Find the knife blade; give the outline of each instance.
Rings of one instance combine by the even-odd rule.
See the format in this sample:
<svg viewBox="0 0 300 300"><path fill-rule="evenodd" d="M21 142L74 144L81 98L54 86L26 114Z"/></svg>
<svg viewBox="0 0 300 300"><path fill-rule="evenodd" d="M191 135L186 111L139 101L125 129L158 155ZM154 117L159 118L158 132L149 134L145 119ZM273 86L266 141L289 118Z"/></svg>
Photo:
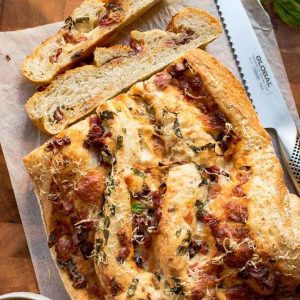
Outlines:
<svg viewBox="0 0 300 300"><path fill-rule="evenodd" d="M249 96L252 101L257 112L264 127L276 130L283 158L288 172L299 194L300 192L300 144L296 125L290 113L286 103L277 83L269 63L260 44L246 12L241 0L216 0L217 6L239 68L244 84Z"/></svg>

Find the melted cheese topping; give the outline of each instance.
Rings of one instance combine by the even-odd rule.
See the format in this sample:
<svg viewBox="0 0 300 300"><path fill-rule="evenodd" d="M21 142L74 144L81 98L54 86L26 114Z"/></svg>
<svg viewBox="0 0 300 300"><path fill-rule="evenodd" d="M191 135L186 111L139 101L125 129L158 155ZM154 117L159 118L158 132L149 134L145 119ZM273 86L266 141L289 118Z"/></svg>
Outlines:
<svg viewBox="0 0 300 300"><path fill-rule="evenodd" d="M62 220L69 225L71 233L64 233L65 238L71 235L74 243L74 231L78 230L77 226L93 221L94 227L85 242L93 240L95 246L90 256L83 259L77 244L70 257L61 251L61 241L54 241L57 257L64 255L77 264L77 270L88 275L86 289L90 299L158 299L256 299L273 296L286 291L294 291L298 283L295 273L299 262L299 244L291 241L299 236L295 221L286 219L286 215L296 214L300 218L299 207L294 198L285 196L285 191L268 184L270 180L264 177L264 172L271 173L276 166L272 147L264 144L263 138L254 140L248 120L238 125L230 122L209 93L209 86L191 67L184 59L145 82L136 84L130 91L100 105L96 115L75 125L56 138L61 138L67 134L71 140L71 145L59 146L50 153L45 147L34 154L35 164L28 170L34 179L43 204L50 207L50 231ZM275 199L280 192L285 200L284 211L276 213L279 203L270 201L267 207L263 207L260 197ZM278 247L277 227L266 224L265 218L281 227L294 226L295 229L281 229L281 243L292 246L287 249ZM78 219L75 225L70 224L71 216L65 207L58 209L66 198L71 202ZM93 284L98 287L98 294L90 291ZM221 86L216 78L212 78L213 85ZM166 84L159 82L162 78L170 80ZM63 196L55 199L58 189ZM67 181L72 185L64 187L63 180ZM263 245L266 237L271 245ZM260 164L264 164L263 170L256 167ZM261 157L254 155L261 150Z"/></svg>

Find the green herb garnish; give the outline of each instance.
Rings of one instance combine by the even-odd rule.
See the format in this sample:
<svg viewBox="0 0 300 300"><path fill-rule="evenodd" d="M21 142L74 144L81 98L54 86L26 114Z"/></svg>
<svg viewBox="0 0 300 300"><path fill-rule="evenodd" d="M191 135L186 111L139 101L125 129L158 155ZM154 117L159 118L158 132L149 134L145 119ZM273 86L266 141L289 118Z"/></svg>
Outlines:
<svg viewBox="0 0 300 300"><path fill-rule="evenodd" d="M175 284L174 286L170 288L170 292L173 294L180 295L184 295L184 293L180 278L176 277L172 277L172 280L173 278Z"/></svg>
<svg viewBox="0 0 300 300"><path fill-rule="evenodd" d="M109 197L109 195L110 197L115 188L114 183L114 178L112 172L109 177L108 177L106 181L106 185L105 192L104 191L105 198Z"/></svg>
<svg viewBox="0 0 300 300"><path fill-rule="evenodd" d="M104 228L108 228L110 225L110 218L107 216L105 216L104 221L104 226L103 224Z"/></svg>
<svg viewBox="0 0 300 300"><path fill-rule="evenodd" d="M146 177L145 173L144 173L139 170L135 168L131 168L131 169L135 175L139 176L140 177L145 178Z"/></svg>
<svg viewBox="0 0 300 300"><path fill-rule="evenodd" d="M165 107L163 108L162 117L164 118L168 113L168 109Z"/></svg>
<svg viewBox="0 0 300 300"><path fill-rule="evenodd" d="M90 18L86 16L84 17L82 17L76 18L75 23L80 23L89 21Z"/></svg>
<svg viewBox="0 0 300 300"><path fill-rule="evenodd" d="M139 283L139 279L136 278L132 280L132 282L128 288L127 292L127 296L130 297L132 297L134 294L137 288Z"/></svg>
<svg viewBox="0 0 300 300"><path fill-rule="evenodd" d="M69 16L65 21L65 25L66 23L65 27L66 27L70 30L74 27L75 23L72 18L72 17Z"/></svg>
<svg viewBox="0 0 300 300"><path fill-rule="evenodd" d="M126 134L127 131L126 128L122 128L123 133Z"/></svg>
<svg viewBox="0 0 300 300"><path fill-rule="evenodd" d="M121 149L123 146L123 136L118 135L117 138L117 146L116 144L117 149Z"/></svg>
<svg viewBox="0 0 300 300"><path fill-rule="evenodd" d="M196 208L196 215L198 220L201 220L206 213L205 207L206 203L207 202L203 202L199 200L196 200L195 206Z"/></svg>
<svg viewBox="0 0 300 300"><path fill-rule="evenodd" d="M208 143L208 144L198 147L193 145L189 145L189 146L195 153L199 153L205 150L210 149L214 149L215 145L214 143Z"/></svg>
<svg viewBox="0 0 300 300"><path fill-rule="evenodd" d="M100 251L103 247L104 243L103 239L96 239L95 248L95 250L98 254Z"/></svg>
<svg viewBox="0 0 300 300"><path fill-rule="evenodd" d="M116 210L116 205L112 204L109 206L109 208L111 215L113 215L114 217Z"/></svg>
<svg viewBox="0 0 300 300"><path fill-rule="evenodd" d="M174 124L173 125L173 129L176 136L180 138L183 138L183 135L180 128L180 124L176 113Z"/></svg>
<svg viewBox="0 0 300 300"><path fill-rule="evenodd" d="M283 22L289 25L296 26L300 26L300 4L299 0L260 0L263 4L272 2L273 4L275 13L280 17Z"/></svg>
<svg viewBox="0 0 300 300"><path fill-rule="evenodd" d="M185 255L188 251L188 248L191 241L191 231L189 230L187 230L186 236L182 241L181 245L178 246L176 253L176 255L181 256Z"/></svg>
<svg viewBox="0 0 300 300"><path fill-rule="evenodd" d="M143 205L140 203L136 202L132 204L131 209L132 213L137 214L139 215L143 213L144 209Z"/></svg>
<svg viewBox="0 0 300 300"><path fill-rule="evenodd" d="M176 237L179 238L181 234L182 229L181 228L177 230L176 233Z"/></svg>
<svg viewBox="0 0 300 300"><path fill-rule="evenodd" d="M114 113L112 111L106 110L107 111L102 111L100 114L101 119L104 120L114 119Z"/></svg>

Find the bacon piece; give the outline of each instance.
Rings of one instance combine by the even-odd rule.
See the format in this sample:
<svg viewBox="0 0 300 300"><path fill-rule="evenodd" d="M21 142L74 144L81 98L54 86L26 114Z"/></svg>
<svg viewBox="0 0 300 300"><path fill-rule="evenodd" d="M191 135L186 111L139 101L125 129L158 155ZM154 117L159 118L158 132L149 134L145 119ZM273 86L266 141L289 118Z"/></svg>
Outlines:
<svg viewBox="0 0 300 300"><path fill-rule="evenodd" d="M105 130L101 123L99 124L97 123L101 122L100 119L98 120L97 121L95 117L91 118L93 117L90 118L90 123L93 122L92 124L92 128L90 129L88 133L87 138L84 142L83 146L86 148L90 148L90 146L102 146L104 143L104 139L102 139L102 137L105 132Z"/></svg>
<svg viewBox="0 0 300 300"><path fill-rule="evenodd" d="M177 45L183 45L189 42L193 39L193 36L194 32L192 31L188 31L183 33L178 37L180 38L174 39L174 43Z"/></svg>
<svg viewBox="0 0 300 300"><path fill-rule="evenodd" d="M101 26L108 26L112 24L121 22L122 17L123 13L123 8L119 5L116 3L109 3L106 8L106 12L104 15L100 16L98 25Z"/></svg>
<svg viewBox="0 0 300 300"><path fill-rule="evenodd" d="M67 199L63 199L59 201L59 208L60 212L66 216L70 215L73 212L74 208L73 202Z"/></svg>
<svg viewBox="0 0 300 300"><path fill-rule="evenodd" d="M221 169L218 166L214 165L212 166L211 166L205 169L205 171L204 175L206 175L206 177L207 177L212 181L218 182L218 178L221 173Z"/></svg>
<svg viewBox="0 0 300 300"><path fill-rule="evenodd" d="M281 275L279 272L275 272L271 270L265 265L259 265L255 267L251 266L246 268L245 270L244 279L246 276L247 282L247 283L257 294L262 295L270 295L274 293L276 289L277 285L278 282Z"/></svg>
<svg viewBox="0 0 300 300"><path fill-rule="evenodd" d="M71 141L69 137L65 136L66 137L59 138L55 137L49 140L49 141L46 146L44 150L47 152L53 151L52 152L53 154L57 154L63 147L71 144Z"/></svg>
<svg viewBox="0 0 300 300"><path fill-rule="evenodd" d="M221 185L215 182L214 184L214 182L209 185L209 199L215 199L220 193L222 189Z"/></svg>
<svg viewBox="0 0 300 300"><path fill-rule="evenodd" d="M131 40L129 44L130 48L134 50L130 52L131 55L135 55L143 50L143 46L140 42L132 40Z"/></svg>
<svg viewBox="0 0 300 300"><path fill-rule="evenodd" d="M62 233L61 232L58 228L55 228L50 234L48 240L48 247L50 248L56 244Z"/></svg>
<svg viewBox="0 0 300 300"><path fill-rule="evenodd" d="M251 172L243 171L245 172L238 172L236 176L237 180L239 181L241 185L245 184L249 179L251 175Z"/></svg>
<svg viewBox="0 0 300 300"><path fill-rule="evenodd" d="M225 210L228 221L229 220L237 222L245 223L248 218L248 216L247 207L244 206L236 202L232 201L231 201L225 204Z"/></svg>
<svg viewBox="0 0 300 300"><path fill-rule="evenodd" d="M183 216L183 218L187 224L191 225L193 221L193 215L190 210L186 215Z"/></svg>
<svg viewBox="0 0 300 300"><path fill-rule="evenodd" d="M87 172L78 182L76 187L75 192L82 201L89 203L94 204L97 206L99 206L101 202L105 188L105 184L106 174L105 170L96 169L92 169Z"/></svg>
<svg viewBox="0 0 300 300"><path fill-rule="evenodd" d="M86 260L92 255L93 247L94 249L93 243L89 242L85 240L81 242L79 247L82 254L85 260Z"/></svg>
<svg viewBox="0 0 300 300"><path fill-rule="evenodd" d="M63 34L63 37L66 43L77 44L81 42L83 42L87 40L87 37L83 35L76 35L76 36L69 30L67 31Z"/></svg>
<svg viewBox="0 0 300 300"><path fill-rule="evenodd" d="M217 266L208 264L202 267L201 268L201 269L197 266L190 268L191 273L192 273L194 277L198 270L199 270L198 276L196 278L195 286L192 290L191 294L191 298L194 300L200 300L207 294L208 290L212 293L216 286L218 282L218 278L222 270L222 266Z"/></svg>
<svg viewBox="0 0 300 300"><path fill-rule="evenodd" d="M116 279L117 278L113 278L110 280L110 284L109 284L111 291L112 295L115 296L121 291L123 291L123 287L122 286Z"/></svg>
<svg viewBox="0 0 300 300"><path fill-rule="evenodd" d="M245 285L238 285L227 289L226 292L226 299L229 300L257 300L259 299L255 293L248 287Z"/></svg>
<svg viewBox="0 0 300 300"><path fill-rule="evenodd" d="M74 245L71 238L69 236L63 235L63 236L59 238L59 239L55 245L55 250L59 259L69 259L71 255L74 251L75 250Z"/></svg>
<svg viewBox="0 0 300 300"><path fill-rule="evenodd" d="M61 121L63 118L63 112L61 108L59 107L57 107L53 114L54 119L57 121Z"/></svg>
<svg viewBox="0 0 300 300"><path fill-rule="evenodd" d="M243 242L245 243L240 244L237 248L233 250L234 251L229 253L224 257L224 261L229 267L236 268L240 268L244 267L247 262L252 258L253 254L253 250L247 242Z"/></svg>
<svg viewBox="0 0 300 300"><path fill-rule="evenodd" d="M62 52L62 48L58 48L58 50L57 48L55 54L53 54L53 55L49 57L49 61L52 63L57 63L58 59L58 58Z"/></svg>
<svg viewBox="0 0 300 300"><path fill-rule="evenodd" d="M72 286L76 289L81 289L86 287L88 282L87 277L86 275L82 273L77 271L78 270L70 270L69 273L69 275L73 283Z"/></svg>
<svg viewBox="0 0 300 300"><path fill-rule="evenodd" d="M244 266L248 260L252 258L253 253L253 249L246 240L249 238L249 231L246 227L242 226L231 226L226 223L217 222L210 225L212 233L216 240L216 244L219 250L226 254L224 260L227 265L231 267L239 268ZM236 248L231 248L231 243L236 244Z"/></svg>
<svg viewBox="0 0 300 300"><path fill-rule="evenodd" d="M238 185L233 188L233 194L236 196L241 198L242 197L246 196L246 193L245 193L241 184Z"/></svg>
<svg viewBox="0 0 300 300"><path fill-rule="evenodd" d="M159 88L164 89L169 85L172 79L172 78L169 73L163 72L162 72L155 75L154 80L154 82Z"/></svg>
<svg viewBox="0 0 300 300"><path fill-rule="evenodd" d="M116 259L119 263L123 263L130 253L130 242L128 237L127 237L125 229L120 229L117 233L117 235L121 248L120 248Z"/></svg>
<svg viewBox="0 0 300 300"><path fill-rule="evenodd" d="M60 198L60 193L59 188L56 182L52 181L50 185L49 196L48 195L49 200L53 202L54 203L58 203L58 202Z"/></svg>
<svg viewBox="0 0 300 300"><path fill-rule="evenodd" d="M153 135L152 137L153 145L153 149L155 153L155 154L163 156L165 153L165 143L163 139L158 135Z"/></svg>

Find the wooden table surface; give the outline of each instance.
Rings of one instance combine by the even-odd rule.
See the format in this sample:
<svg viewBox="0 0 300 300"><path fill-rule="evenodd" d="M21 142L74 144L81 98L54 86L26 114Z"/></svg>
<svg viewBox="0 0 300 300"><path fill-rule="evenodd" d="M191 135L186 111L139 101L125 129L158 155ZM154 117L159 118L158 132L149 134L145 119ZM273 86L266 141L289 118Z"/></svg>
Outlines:
<svg viewBox="0 0 300 300"><path fill-rule="evenodd" d="M0 250L0 294L16 291L23 291L38 292L38 288L27 245L17 207L1 148L0 150ZM81 0L0 0L0 31L16 30L45 24L65 19ZM289 27L285 25L270 11L272 21L292 89L297 105L299 113L300 111L300 29Z"/></svg>

